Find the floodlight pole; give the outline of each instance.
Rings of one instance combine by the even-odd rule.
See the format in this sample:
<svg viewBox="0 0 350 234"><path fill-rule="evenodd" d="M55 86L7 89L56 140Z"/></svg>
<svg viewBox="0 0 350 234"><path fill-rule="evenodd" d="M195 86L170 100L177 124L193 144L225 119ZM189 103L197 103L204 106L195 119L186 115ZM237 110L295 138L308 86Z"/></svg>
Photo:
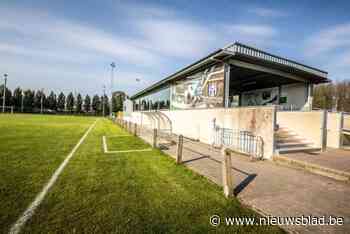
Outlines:
<svg viewBox="0 0 350 234"><path fill-rule="evenodd" d="M5 111L5 107L6 95L6 86L8 74L5 73L4 76L4 82L3 97L3 106L2 110L4 114Z"/></svg>
<svg viewBox="0 0 350 234"><path fill-rule="evenodd" d="M116 66L114 62L113 62L110 64L111 68L111 91L110 89L111 93L110 106L110 117L112 117L113 110L112 109L113 92L113 87L114 73L114 69Z"/></svg>

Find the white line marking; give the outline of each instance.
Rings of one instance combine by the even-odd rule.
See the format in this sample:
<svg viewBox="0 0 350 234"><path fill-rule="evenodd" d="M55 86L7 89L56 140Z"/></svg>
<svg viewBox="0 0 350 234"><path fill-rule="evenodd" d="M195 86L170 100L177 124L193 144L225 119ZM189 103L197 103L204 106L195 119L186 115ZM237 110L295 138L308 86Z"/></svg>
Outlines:
<svg viewBox="0 0 350 234"><path fill-rule="evenodd" d="M106 141L106 137L104 135L102 139L103 139L103 145L104 153L108 153L107 145Z"/></svg>
<svg viewBox="0 0 350 234"><path fill-rule="evenodd" d="M106 136L104 136L102 137L103 147L104 153L107 154L123 153L132 152L139 152L150 151L153 149L151 148L141 149L129 150L109 151L107 145Z"/></svg>
<svg viewBox="0 0 350 234"><path fill-rule="evenodd" d="M146 148L148 149L143 149L131 150L127 150L113 151L108 151L105 153L120 153L135 152L139 152L150 151L153 149L151 148Z"/></svg>
<svg viewBox="0 0 350 234"><path fill-rule="evenodd" d="M109 136L109 138L113 138L122 137L133 137L133 135L115 135L113 136Z"/></svg>
<svg viewBox="0 0 350 234"><path fill-rule="evenodd" d="M27 208L17 221L13 224L9 232L11 234L16 234L20 232L22 227L23 227L28 220L33 216L35 211L41 203L50 189L55 183L61 173L69 161L90 132L96 124L98 120L96 120L89 128L82 137L69 154L61 164L56 170L48 182L43 188L41 192L36 196L34 200Z"/></svg>

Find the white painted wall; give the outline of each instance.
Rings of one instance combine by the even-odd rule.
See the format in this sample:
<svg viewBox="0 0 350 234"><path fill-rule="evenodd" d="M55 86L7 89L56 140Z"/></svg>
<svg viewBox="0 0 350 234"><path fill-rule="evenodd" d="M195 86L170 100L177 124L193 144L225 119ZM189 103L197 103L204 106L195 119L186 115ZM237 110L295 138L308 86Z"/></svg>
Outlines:
<svg viewBox="0 0 350 234"><path fill-rule="evenodd" d="M231 129L252 132L254 135L262 137L264 142L264 153L263 157L267 159L271 159L273 155L274 129L274 106L265 107L260 107L221 108L203 109L180 110L153 112L133 112L132 118L126 119L128 120L142 125L148 128L171 129L172 132L176 134L181 134L187 137L195 139L205 143L211 144L213 137L213 121L215 120L217 126Z"/></svg>
<svg viewBox="0 0 350 234"><path fill-rule="evenodd" d="M281 97L287 97L287 103L281 105L286 107L289 108L292 104L294 110L300 110L304 109L304 106L306 109L307 97L307 88L305 83L296 83L298 84L283 85L281 91Z"/></svg>

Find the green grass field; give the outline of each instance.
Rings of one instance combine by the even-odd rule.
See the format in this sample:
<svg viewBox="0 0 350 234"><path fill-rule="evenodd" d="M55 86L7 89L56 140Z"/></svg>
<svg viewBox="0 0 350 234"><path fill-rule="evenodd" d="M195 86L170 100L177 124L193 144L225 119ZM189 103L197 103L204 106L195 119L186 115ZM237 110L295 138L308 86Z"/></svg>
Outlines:
<svg viewBox="0 0 350 234"><path fill-rule="evenodd" d="M102 136L106 136L109 150L125 150L148 146L136 137L114 137L118 135L123 135L127 133L108 120L100 119L77 151L32 217L22 229L22 233L169 233L239 232L244 233L282 233L281 228L268 226L227 226L212 227L209 223L209 217L214 214L224 216L257 216L254 212L244 207L235 199L225 199L221 188L183 166L177 166L173 159L158 150L113 154L103 154ZM23 115L0 115L0 200L0 231L6 234L11 226L26 208L81 137L95 119L86 117L66 117Z"/></svg>

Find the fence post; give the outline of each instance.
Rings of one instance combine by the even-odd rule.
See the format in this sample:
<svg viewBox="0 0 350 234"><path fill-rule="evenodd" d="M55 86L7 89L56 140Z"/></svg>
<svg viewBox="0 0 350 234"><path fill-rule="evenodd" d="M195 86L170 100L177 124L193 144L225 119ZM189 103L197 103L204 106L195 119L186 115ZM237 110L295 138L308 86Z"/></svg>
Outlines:
<svg viewBox="0 0 350 234"><path fill-rule="evenodd" d="M323 110L322 116L321 131L321 150L323 153L326 149L327 145L327 114L328 116L327 110Z"/></svg>
<svg viewBox="0 0 350 234"><path fill-rule="evenodd" d="M153 130L153 148L156 148L157 146L157 130L155 127Z"/></svg>
<svg viewBox="0 0 350 234"><path fill-rule="evenodd" d="M231 160L231 154L228 149L224 148L222 150L222 154L224 158L223 160L222 167L223 185L224 195L227 197L229 197L233 195L233 177L231 167L232 167Z"/></svg>
<svg viewBox="0 0 350 234"><path fill-rule="evenodd" d="M177 150L177 155L176 162L177 164L181 164L182 163L182 159L183 143L183 135L179 135L178 137Z"/></svg>
<svg viewBox="0 0 350 234"><path fill-rule="evenodd" d="M133 132L134 136L137 136L137 123L134 123L134 134Z"/></svg>

